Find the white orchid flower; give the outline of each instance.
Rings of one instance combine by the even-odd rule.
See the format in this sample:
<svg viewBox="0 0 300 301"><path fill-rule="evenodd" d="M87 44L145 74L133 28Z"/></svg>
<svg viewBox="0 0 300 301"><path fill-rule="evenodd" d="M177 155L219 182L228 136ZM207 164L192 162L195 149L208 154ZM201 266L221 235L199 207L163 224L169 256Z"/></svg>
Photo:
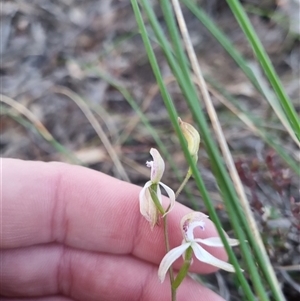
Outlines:
<svg viewBox="0 0 300 301"><path fill-rule="evenodd" d="M170 267L180 256L185 254L185 253L188 248L192 248L193 252L195 256L199 261L204 262L230 272L234 272L234 268L232 265L217 258L212 255L202 247L199 245L201 244L214 247L223 247L223 243L219 237L212 237L203 239L194 237L194 229L198 227L203 230L205 230L205 221L203 221L209 217L204 214L199 212L193 212L184 216L181 221L181 230L184 238L183 243L179 246L171 250L165 255L160 264L158 272L158 276L161 282L163 282L165 278L166 274ZM239 244L238 240L234 239L228 238L228 242L230 246L235 246Z"/></svg>
<svg viewBox="0 0 300 301"><path fill-rule="evenodd" d="M150 223L152 229L158 220L158 214L159 212L157 207L152 198L151 194L150 189L154 189L154 193L155 193L161 206L162 204L162 198L160 186L162 186L167 193L169 197L170 201L170 205L168 211L164 213L166 214L171 211L175 204L175 194L173 190L169 187L160 181L162 177L165 167L164 161L159 153L155 148L151 148L150 153L153 157L153 161L146 162L147 167L151 167L151 173L150 180L144 186L140 192L139 196L140 206L140 212Z"/></svg>

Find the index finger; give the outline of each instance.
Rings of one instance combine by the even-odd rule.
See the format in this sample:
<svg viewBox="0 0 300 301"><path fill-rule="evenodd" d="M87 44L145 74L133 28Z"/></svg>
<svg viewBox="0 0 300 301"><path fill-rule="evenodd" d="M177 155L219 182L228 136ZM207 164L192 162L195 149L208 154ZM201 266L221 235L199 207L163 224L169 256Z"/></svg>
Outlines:
<svg viewBox="0 0 300 301"><path fill-rule="evenodd" d="M141 188L116 179L95 171L82 167L59 163L30 162L12 159L2 159L2 229L1 248L13 248L53 242L57 242L80 249L118 254L132 254L139 258L158 264L165 252L163 233L162 227L156 227L151 231L148 222L140 215L138 195ZM168 216L168 221L171 247L179 246L182 239L179 224L181 217L191 210L180 204L176 204L175 208ZM202 237L217 236L217 233L212 223L208 220L206 224L206 230L202 232ZM209 252L221 259L227 258L223 248L212 248ZM196 264L205 270L212 271L216 269L202 263Z"/></svg>

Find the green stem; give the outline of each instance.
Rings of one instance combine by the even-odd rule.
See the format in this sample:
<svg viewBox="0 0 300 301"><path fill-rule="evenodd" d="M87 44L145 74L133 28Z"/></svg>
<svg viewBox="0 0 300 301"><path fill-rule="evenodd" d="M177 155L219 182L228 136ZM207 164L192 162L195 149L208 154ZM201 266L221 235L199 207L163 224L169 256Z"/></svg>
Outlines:
<svg viewBox="0 0 300 301"><path fill-rule="evenodd" d="M188 272L189 268L191 264L192 259L193 251L191 247L190 247L186 250L184 263L178 273L173 283L172 288L177 289L182 282L186 276Z"/></svg>
<svg viewBox="0 0 300 301"><path fill-rule="evenodd" d="M149 188L150 194L153 201L156 207L159 211L163 218L164 237L166 249L167 254L170 250L170 246L168 232L167 219L167 213L170 207L170 205L167 210L165 211L161 204L159 199L158 199L156 191L157 191L157 184L152 184ZM176 288L173 288L174 278L174 274L172 266L169 269L169 275L171 287L171 299L172 301L176 301Z"/></svg>
<svg viewBox="0 0 300 301"><path fill-rule="evenodd" d="M163 218L164 234L166 250L166 252L167 254L170 250L169 238L168 233L167 219L167 215L166 214ZM169 276L171 287L171 299L172 301L176 301L176 289L178 288L173 287L174 279L174 274L172 266L169 269Z"/></svg>
<svg viewBox="0 0 300 301"><path fill-rule="evenodd" d="M188 181L192 174L191 171L190 167L183 181L177 190L175 194L175 198L177 198L180 193L181 192Z"/></svg>
<svg viewBox="0 0 300 301"><path fill-rule="evenodd" d="M149 188L150 194L153 201L156 207L163 216L166 212L162 206L159 199L158 199L156 191L157 191L157 187L156 189L157 184L152 184Z"/></svg>

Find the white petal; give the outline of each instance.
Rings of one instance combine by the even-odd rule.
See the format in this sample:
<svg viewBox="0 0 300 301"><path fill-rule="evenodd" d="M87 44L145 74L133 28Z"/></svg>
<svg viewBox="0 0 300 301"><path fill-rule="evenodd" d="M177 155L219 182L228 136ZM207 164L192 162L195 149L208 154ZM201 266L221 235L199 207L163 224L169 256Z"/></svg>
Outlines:
<svg viewBox="0 0 300 301"><path fill-rule="evenodd" d="M191 212L187 214L181 219L180 225L182 233L185 238L190 241L194 240L194 236L193 232L195 228L199 226L203 231L205 226L205 221L208 217L208 216L200 212Z"/></svg>
<svg viewBox="0 0 300 301"><path fill-rule="evenodd" d="M159 186L160 185L157 185L157 189L156 193L158 198L160 202L161 205L162 203L162 197L161 190Z"/></svg>
<svg viewBox="0 0 300 301"><path fill-rule="evenodd" d="M148 220L147 215L148 217L148 211L149 203L151 203L152 202L150 193L148 187L144 187L141 191L139 197L140 207L140 211L143 216Z"/></svg>
<svg viewBox="0 0 300 301"><path fill-rule="evenodd" d="M151 186L151 181L150 181L145 184L145 185L140 192L139 196L140 206L140 212L146 219L146 220L150 222L151 227L152 229L157 222L158 218L158 214L157 209L153 201L149 190L149 186Z"/></svg>
<svg viewBox="0 0 300 301"><path fill-rule="evenodd" d="M181 222L181 223L185 223L187 221L190 223L195 221L199 221L204 220L210 218L207 215L201 212L200 212L195 211L191 212L182 217Z"/></svg>
<svg viewBox="0 0 300 301"><path fill-rule="evenodd" d="M191 246L193 249L195 255L198 260L217 267L221 269L225 270L229 272L233 272L235 271L233 266L232 265L217 258L212 255L195 242L193 242L192 241Z"/></svg>
<svg viewBox="0 0 300 301"><path fill-rule="evenodd" d="M160 281L163 282L165 278L166 274L170 267L174 262L177 259L186 251L191 244L189 243L185 243L171 250L165 255L160 264L158 271L158 276Z"/></svg>
<svg viewBox="0 0 300 301"><path fill-rule="evenodd" d="M205 230L205 222L202 220L195 220L197 221L192 221L188 226L187 230L186 231L186 238L191 241L194 240L194 235L193 233L195 228L199 227L201 230Z"/></svg>
<svg viewBox="0 0 300 301"><path fill-rule="evenodd" d="M140 203L146 200L146 195L145 197L146 190L148 190L147 188L151 186L152 184L152 182L150 181L148 181L141 190L139 194L139 199Z"/></svg>
<svg viewBox="0 0 300 301"><path fill-rule="evenodd" d="M209 246L218 247L222 247L224 246L222 241L220 237L209 237L211 238L202 239L198 238L193 240L195 241L202 244ZM234 246L239 245L239 241L235 239L227 238L227 240L230 246Z"/></svg>
<svg viewBox="0 0 300 301"><path fill-rule="evenodd" d="M175 194L173 190L169 187L163 183L161 182L159 182L159 186L160 185L164 188L167 193L170 200L170 206L169 210L165 214L169 213L173 208L175 205Z"/></svg>
<svg viewBox="0 0 300 301"><path fill-rule="evenodd" d="M153 162L150 164L151 170L151 181L154 183L159 183L159 182L161 179L164 172L165 166L164 160L163 159L160 154L155 148L151 148L150 153L151 154L153 158ZM149 161L148 164L150 163Z"/></svg>

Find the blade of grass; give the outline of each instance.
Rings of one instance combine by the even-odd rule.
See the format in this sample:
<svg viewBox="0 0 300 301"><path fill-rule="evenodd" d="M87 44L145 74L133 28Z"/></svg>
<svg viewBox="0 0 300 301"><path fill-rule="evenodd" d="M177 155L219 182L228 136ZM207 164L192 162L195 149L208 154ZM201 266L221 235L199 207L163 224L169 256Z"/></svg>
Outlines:
<svg viewBox="0 0 300 301"><path fill-rule="evenodd" d="M157 132L149 122L145 114L141 110L134 99L126 88L124 87L110 75L102 72L96 67L90 66L89 69L92 70L101 78L117 89L123 96L138 116L145 126L151 135L169 164L174 172L177 178L180 183L182 182L183 178L178 169L171 156L169 150L165 146L163 142L160 138ZM185 190L187 195L191 201L195 210L197 210L198 206L196 201L189 188L186 185Z"/></svg>
<svg viewBox="0 0 300 301"><path fill-rule="evenodd" d="M119 137L118 134L119 131L116 124L110 121L111 120L111 116L106 110L103 106L100 106L94 103L90 102L86 100L86 103L89 108L98 116L99 116L101 120L102 120L106 127L108 132L108 134L107 136L109 137L112 144L112 145L116 145L117 148L121 147L120 146L118 140Z"/></svg>
<svg viewBox="0 0 300 301"><path fill-rule="evenodd" d="M26 117L30 122L23 118L17 114L14 114L8 110L1 106L1 111L0 109L1 114L5 114L12 118L23 126L31 130L35 130L38 134L57 150L60 153L67 157L73 163L77 164L84 165L80 160L62 145L59 143L45 127L37 118L33 113L20 103L11 98L4 95L0 94L0 101L8 105L17 112Z"/></svg>
<svg viewBox="0 0 300 301"><path fill-rule="evenodd" d="M250 241L258 261L261 269L264 273L265 278L269 281L270 284L273 289L274 294L280 299L277 300L283 300L279 298L281 292L276 291L276 285L274 285L274 279L272 279L272 275L270 275L268 269L265 264L264 256L262 256L260 248L258 247L256 239L252 235L251 227L246 223L244 218L242 212L239 211L239 207L237 205L235 208L240 215L240 221L244 226L246 230L248 239ZM216 177L218 181L220 187L223 187L223 189L229 189L228 192L232 193L231 187L226 176L222 178L218 178L218 174L216 173ZM261 292L260 296L264 295L266 298L266 295L260 281L256 281L256 286ZM161 45L166 45L165 38L156 37ZM202 109L194 107L193 112L196 116L200 114L201 110ZM201 122L205 119L201 117L197 120L201 129ZM219 171L226 175L222 169L222 165L218 165ZM252 269L256 275L255 280L259 279L256 269ZM170 65L172 70L175 71L176 68L171 63ZM177 77L179 78L181 74L182 70L178 73L177 71ZM148 14L149 21L152 22L149 17L154 17ZM155 30L154 26L158 26L152 23L153 30ZM251 255L246 259L249 260L253 257ZM180 58L180 55L177 55L177 59ZM170 64L170 56L168 59ZM232 196L234 199L234 192ZM213 152L216 149L212 149ZM166 50L164 49L164 50L166 54ZM141 2L144 4L144 1ZM168 49L168 46L165 48ZM188 93L185 94L188 95Z"/></svg>
<svg viewBox="0 0 300 301"><path fill-rule="evenodd" d="M152 102L153 98L159 93L159 88L157 84L153 84L155 85L151 86L142 103L140 106L136 106L136 109L139 109L140 113L142 113L145 117L144 113L149 107ZM140 114L137 114L135 118L127 125L120 136L121 143L127 140L129 136L134 129L139 123L141 121ZM132 109L136 112L137 112L133 107L131 104ZM133 100L136 105L136 101L132 98Z"/></svg>
<svg viewBox="0 0 300 301"><path fill-rule="evenodd" d="M141 1L143 6L145 9L150 22L158 40L164 51L169 64L177 79L190 106L196 120L202 132L202 137L205 142L208 153L211 159L212 168L222 192L225 203L230 214L232 223L241 242L241 249L246 259L246 262L254 280L256 288L259 292L259 296L264 300L268 300L258 272L256 268L256 264L253 260L251 252L246 244L244 244L245 237L243 232L240 228L243 224L247 232L247 234L252 243L253 248L255 248L257 257L262 257L257 247L255 239L253 239L251 229L245 219L244 214L241 210L239 202L219 154L216 146L213 141L209 132L208 127L201 109L197 100L197 96L195 92L195 88L190 89L190 85L186 84L187 77L182 76L182 70L177 64L179 54L176 61L172 55L172 51L167 43L163 33L159 26L154 13L147 1ZM194 174L197 185L201 192L204 193L201 189L198 182L199 178ZM217 217L212 214L212 220L216 223L218 223ZM167 9L168 14L172 9ZM180 67L184 66L185 60ZM264 261L260 258L261 263ZM236 219L237 216L240 220ZM179 45L177 42L175 45ZM219 233L221 237L223 235Z"/></svg>
<svg viewBox="0 0 300 301"><path fill-rule="evenodd" d="M264 130L260 120L256 118L248 111L243 110L236 99L227 91L217 83L215 79L210 78L206 76L205 79L209 83L210 87L209 89L212 94L229 109L250 129L257 135L261 137L268 145L276 150L277 153L296 174L300 176L300 171L298 167L299 163L290 156L287 152L280 144L275 137L269 134Z"/></svg>
<svg viewBox="0 0 300 301"><path fill-rule="evenodd" d="M266 98L272 108L285 127L292 138L298 146L300 146L299 141L294 132L278 100L275 95L270 95L262 84L261 80L258 79L257 76L249 66L244 58L218 26L215 23L206 13L191 0L181 0L185 5L200 21L216 39L233 59L241 69L248 78L253 85L262 96Z"/></svg>
<svg viewBox="0 0 300 301"><path fill-rule="evenodd" d="M142 36L143 40L149 59L151 65L157 81L159 85L165 104L170 116L173 125L177 135L183 148L184 153L192 169L195 180L204 200L210 214L215 223L230 259L236 270L237 276L240 282L245 294L249 300L255 300L250 288L241 271L238 262L227 241L216 213L206 189L201 176L193 160L188 151L187 147L186 142L180 130L179 126L177 122L177 115L176 111L169 94L164 84L158 65L157 61L147 34L147 32L136 0L131 0L136 19ZM238 232L239 236L245 238L240 228L237 232ZM241 241L241 245L245 245L245 241ZM232 219L237 219L234 215ZM145 4L143 1L143 5Z"/></svg>
<svg viewBox="0 0 300 301"><path fill-rule="evenodd" d="M260 85L252 71L249 67L246 61L240 53L234 46L230 40L227 37L219 28L215 23L205 12L202 8L197 6L192 0L181 0L184 4L199 20L208 30L228 53L246 75L255 88L263 95L263 91L260 86Z"/></svg>
<svg viewBox="0 0 300 301"><path fill-rule="evenodd" d="M290 123L299 141L300 139L300 122L294 107L291 101L286 93L278 76L266 52L253 27L249 19L242 6L238 0L226 0L232 12L237 20L249 42L252 47L254 52L266 75L276 94L281 105L285 112L287 119Z"/></svg>
<svg viewBox="0 0 300 301"><path fill-rule="evenodd" d="M253 237L256 240L267 269L266 273L272 276L272 283L269 284L273 287L274 293L281 297L282 291L276 292L276 287L280 287L269 259L261 238L254 218L242 184L238 174L231 154L225 138L215 110L213 105L202 74L201 68L196 56L187 28L178 0L172 0L173 6L186 49L196 78L196 82L199 87L207 109L208 114L212 123L220 147L232 180L241 203L247 220L251 228ZM256 286L257 291L262 295L264 294L264 287L257 283Z"/></svg>
<svg viewBox="0 0 300 301"><path fill-rule="evenodd" d="M52 90L56 93L64 95L68 97L75 102L85 115L89 121L99 137L112 160L120 176L126 181L130 182L129 178L122 164L119 159L118 155L115 150L112 146L108 138L90 109L85 102L80 96L69 89L65 87L59 86L55 86Z"/></svg>
<svg viewBox="0 0 300 301"><path fill-rule="evenodd" d="M290 125L290 123L285 114L278 100L271 89L269 88L268 84L259 71L260 70L255 70L253 67L254 71L253 72L258 80L266 98L268 101L271 107L277 116L281 123L285 128L298 147L300 147L300 142L297 138L293 130Z"/></svg>
<svg viewBox="0 0 300 301"><path fill-rule="evenodd" d="M228 207L235 209L239 216L241 224L244 224L247 234L251 240L256 255L260 263L262 270L266 271L264 267L264 262L257 246L256 242L251 233L251 229L245 221L244 217L235 198L236 196L234 192L230 183L226 177L219 177L219 172L227 174L226 173L223 166L217 161L212 160L212 166L219 184L223 193L227 190L227 193L230 193L235 203L234 207L230 206L233 204L227 203ZM166 45L166 40L163 35L161 36L158 34L157 38L160 44L165 46L165 49L164 49L166 56L173 71L176 71L176 75L181 81L183 78L181 75L182 70L175 70L179 68L177 68L176 63L174 66L174 59L172 58L172 54L168 45ZM199 116L201 112L201 108L194 103L191 103L191 107L195 106L194 107L193 112L201 128L201 122L203 126L204 119ZM148 17L151 23L154 31L158 28L157 21L153 21L154 14L152 12ZM255 269L255 264L252 260L252 263L249 267L255 275L254 279L259 279L259 275ZM245 246L241 246L241 249L248 254L247 259L248 266L252 258L251 254ZM207 147L208 152L212 151L212 153L217 152L216 148ZM206 137L204 135L204 140L207 138L208 143L214 143L210 140L210 136ZM234 224L237 226L236 231L239 232L240 228L240 224ZM261 283L258 281L256 281L256 285L261 287ZM216 167L215 163L217 163L218 170L216 172L215 167ZM266 296L261 288L260 292ZM204 128L202 128L203 132L208 130ZM183 91L185 95L189 94L185 91ZM269 276L265 274L266 278ZM141 2L145 5L144 1ZM213 157L210 158L214 159ZM169 51L169 53L166 52Z"/></svg>

